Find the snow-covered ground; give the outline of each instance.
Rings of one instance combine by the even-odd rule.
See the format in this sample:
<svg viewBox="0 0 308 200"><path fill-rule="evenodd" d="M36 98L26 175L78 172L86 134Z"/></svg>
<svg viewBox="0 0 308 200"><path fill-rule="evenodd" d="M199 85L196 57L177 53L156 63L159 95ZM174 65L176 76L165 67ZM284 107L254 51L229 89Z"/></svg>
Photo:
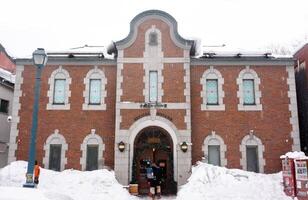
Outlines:
<svg viewBox="0 0 308 200"><path fill-rule="evenodd" d="M192 170L192 174L187 184L183 185L178 193L177 200L195 199L210 200L289 200L293 199L285 195L281 184L282 180L282 175L281 173L266 175L235 169L229 169L221 167L218 167L204 163L198 162L196 166Z"/></svg>
<svg viewBox="0 0 308 200"><path fill-rule="evenodd" d="M116 180L113 172L104 169L100 170L83 172L76 170L66 170L62 172L57 172L41 168L40 182L37 189L33 189L21 188L25 181L25 175L27 164L25 161L16 161L2 169L0 169L0 200L24 200L28 199L35 200L88 200L104 199L121 200L134 199L135 197L131 196Z"/></svg>
<svg viewBox="0 0 308 200"><path fill-rule="evenodd" d="M17 161L12 163L4 168L0 169L0 200L89 200L110 200L121 200L140 199L130 195L116 180L113 172L106 170L99 170L88 172L83 172L75 170L66 170L62 172L56 172L41 168L41 172L40 183L37 189L22 188L25 178L27 162L23 161ZM214 166L204 163L198 162L196 166L193 168L192 173L188 183L182 186L176 197L164 197L161 199L169 199L186 200L190 199L197 200L292 200L284 194L281 183L282 179L281 173L267 175L254 173L236 169L230 169ZM143 197L144 200L148 198Z"/></svg>

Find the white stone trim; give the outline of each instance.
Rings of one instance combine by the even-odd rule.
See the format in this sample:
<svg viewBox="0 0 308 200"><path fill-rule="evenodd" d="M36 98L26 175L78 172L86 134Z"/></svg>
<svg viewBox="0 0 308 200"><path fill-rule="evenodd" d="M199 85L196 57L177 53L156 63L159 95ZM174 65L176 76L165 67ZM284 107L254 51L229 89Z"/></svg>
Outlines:
<svg viewBox="0 0 308 200"><path fill-rule="evenodd" d="M264 173L264 167L266 163L264 158L263 155L265 148L261 141L258 137L254 135L253 131L251 129L250 133L243 138L241 143L240 146L241 157L240 161L240 165L241 165L243 170L247 170L247 159L246 150L246 146L257 146L258 148L258 155L259 171L260 173Z"/></svg>
<svg viewBox="0 0 308 200"><path fill-rule="evenodd" d="M124 58L118 58L117 61L123 63L144 63L151 62L151 59L153 58L145 57L139 57L141 58L135 57L131 57L127 58L128 57ZM164 57L160 60L164 63L185 63L190 62L190 60L189 58L177 57Z"/></svg>
<svg viewBox="0 0 308 200"><path fill-rule="evenodd" d="M225 145L224 141L220 136L215 133L215 131L212 131L211 134L206 137L203 144L202 149L203 150L206 162L208 163L208 146L213 144L221 146L220 147L220 162L222 167L226 167L227 165L227 161L226 156L225 154L227 150L227 146Z"/></svg>
<svg viewBox="0 0 308 200"><path fill-rule="evenodd" d="M168 109L166 110L175 109L190 109L190 103L164 103L162 104L166 104L166 108L163 107L159 109ZM141 103L129 102L119 102L117 106L121 109L146 109L141 107L140 108Z"/></svg>
<svg viewBox="0 0 308 200"><path fill-rule="evenodd" d="M95 133L95 129L91 129L91 133L87 135L84 139L82 144L80 145L80 149L82 153L82 157L80 159L81 168L83 171L86 170L86 163L87 149L87 145L98 145L98 169L102 169L104 165L104 160L103 153L105 150L105 145L101 137Z"/></svg>
<svg viewBox="0 0 308 200"><path fill-rule="evenodd" d="M62 145L61 150L61 160L60 171L63 171L65 168L65 166L67 163L66 151L68 150L68 145L63 135L59 133L59 129L55 129L54 133L48 137L44 145L45 155L43 159L44 168L49 168L49 163L50 145L53 144L60 144Z"/></svg>
<svg viewBox="0 0 308 200"><path fill-rule="evenodd" d="M262 105L260 101L262 94L261 96L260 85L261 83L260 79L257 74L254 70L249 67L251 66L246 66L245 69L241 70L237 79L236 80L238 87L237 96L239 100L238 109L240 111L262 111ZM255 105L244 105L243 92L243 79L253 79L254 81L254 87L255 95L254 93L255 99Z"/></svg>
<svg viewBox="0 0 308 200"><path fill-rule="evenodd" d="M287 82L287 83L289 87L288 96L290 101L289 106L289 110L291 114L290 119L290 125L292 126L292 130L290 134L292 139L293 139L292 151L300 151L300 136L299 131L298 112L296 91L295 78L294 67L292 66L286 66L286 70L288 75Z"/></svg>
<svg viewBox="0 0 308 200"><path fill-rule="evenodd" d="M21 106L20 102L20 98L22 95L21 85L23 84L23 76L22 74L24 70L24 66L22 65L17 65L16 68L16 73L14 91L13 100L12 113L12 117L10 133L9 149L8 156L8 163L10 163L14 161L16 161L16 157L15 153L17 149L18 145L18 141L16 141L16 139L19 134L18 125L20 121L19 112Z"/></svg>
<svg viewBox="0 0 308 200"><path fill-rule="evenodd" d="M162 102L162 97L164 93L162 88L163 78L162 72L163 66L162 60L163 56L162 47L162 42L161 33L159 29L158 29L153 25L151 28L146 31L145 36L145 45L144 58L148 58L148 62L143 63L144 74L143 78L144 86L143 92L144 98L144 102L149 102L149 72L152 71L157 71L158 78L157 93L157 100L158 102ZM157 35L157 39L158 45L154 46L149 45L149 36L151 32L155 32Z"/></svg>
<svg viewBox="0 0 308 200"><path fill-rule="evenodd" d="M105 98L107 95L106 87L107 81L107 79L103 71L97 68L99 67L95 66L94 67L94 68L89 71L84 79L85 89L83 92L83 96L85 100L82 106L82 110L106 110L106 107ZM93 105L89 104L89 97L90 83L90 79L100 79L101 81L101 101L99 105Z"/></svg>
<svg viewBox="0 0 308 200"><path fill-rule="evenodd" d="M191 101L190 84L190 66L189 62L185 63L183 65L185 73L184 80L185 86L184 93L186 105L187 105L185 109L186 109L186 114L184 120L186 124L186 128L187 130L191 130ZM186 50L184 50L184 54L185 56L189 56L189 52Z"/></svg>
<svg viewBox="0 0 308 200"><path fill-rule="evenodd" d="M219 71L212 66L210 66L210 68L206 70L203 74L201 80L200 78L200 83L202 86L201 96L202 98L201 110L205 110L209 111L213 110L214 111L224 111L225 109L225 104L223 103L223 99L225 96L225 94L223 90L224 79ZM217 79L218 81L218 105L208 105L207 103L206 84L207 79Z"/></svg>
<svg viewBox="0 0 308 200"><path fill-rule="evenodd" d="M51 75L48 80L49 88L48 92L47 93L47 97L49 98L49 102L46 107L47 110L69 110L70 108L69 98L71 97L70 85L72 81L72 80L67 70L63 69L62 66L59 66L59 68L53 71ZM65 101L64 105L61 105L53 104L54 86L54 81L57 77L58 78L66 79L65 94Z"/></svg>

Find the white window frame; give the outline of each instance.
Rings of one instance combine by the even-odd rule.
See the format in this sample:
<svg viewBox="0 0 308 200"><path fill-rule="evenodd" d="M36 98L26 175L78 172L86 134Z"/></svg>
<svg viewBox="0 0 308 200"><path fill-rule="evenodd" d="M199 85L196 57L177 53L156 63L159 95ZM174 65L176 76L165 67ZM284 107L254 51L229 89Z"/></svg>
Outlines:
<svg viewBox="0 0 308 200"><path fill-rule="evenodd" d="M70 85L72 80L67 70L63 69L62 66L59 66L59 68L53 71L51 75L48 80L49 88L48 93L47 91L47 96L49 99L49 101L46 107L47 110L69 110L70 108L69 98L71 97ZM55 79L65 79L65 99L64 104L54 104L54 95L55 83Z"/></svg>
<svg viewBox="0 0 308 200"><path fill-rule="evenodd" d="M212 66L210 66L210 68L206 70L203 74L201 78L200 83L202 86L201 97L202 99L201 110L214 111L224 111L225 109L225 104L223 103L223 99L225 96L225 94L223 90L224 79L219 71ZM218 105L208 105L207 102L206 85L207 79L217 79L218 87Z"/></svg>
<svg viewBox="0 0 308 200"><path fill-rule="evenodd" d="M44 167L48 169L49 167L50 146L52 144L60 144L62 145L61 150L61 160L60 171L62 171L65 169L65 165L67 164L66 152L68 149L68 145L63 135L60 134L58 129L56 129L53 134L48 137L44 145L45 155L43 159L43 161Z"/></svg>
<svg viewBox="0 0 308 200"><path fill-rule="evenodd" d="M262 143L261 139L254 135L253 131L249 131L251 132L243 138L241 143L240 146L241 157L240 161L240 165L241 165L243 170L247 170L247 159L246 150L246 146L257 146L258 150L258 157L259 171L260 173L264 173L265 161L263 154L265 150L265 148L263 144Z"/></svg>
<svg viewBox="0 0 308 200"><path fill-rule="evenodd" d="M261 99L261 95L260 86L261 82L260 79L257 74L254 70L249 67L251 66L246 66L245 69L241 70L238 77L236 81L238 86L237 96L239 100L238 109L240 111L262 111L262 105L260 99ZM247 105L244 104L243 85L243 80L246 79L250 79L254 80L254 90L255 104L251 105L247 104Z"/></svg>
<svg viewBox="0 0 308 200"><path fill-rule="evenodd" d="M99 67L95 66L94 65L94 69L92 69L89 71L84 79L85 89L83 92L84 102L82 106L82 110L106 110L106 106L105 99L107 97L107 93L106 89L107 79L103 71L97 68ZM90 93L90 80L92 79L100 79L101 81L101 100L100 104L89 104Z"/></svg>
<svg viewBox="0 0 308 200"><path fill-rule="evenodd" d="M227 150L227 146L225 144L223 139L218 135L217 135L215 131L212 131L211 134L206 137L203 143L202 150L204 153L205 160L208 164L208 146L211 145L219 145L220 147L220 163L222 167L226 167L227 166L227 162L226 155L225 155Z"/></svg>
<svg viewBox="0 0 308 200"><path fill-rule="evenodd" d="M80 162L81 168L83 171L86 170L87 149L87 145L98 145L98 169L102 169L104 165L104 159L103 154L105 150L105 145L101 137L95 133L95 129L91 129L91 133L87 135L84 139L82 144L80 145L80 149L82 153L82 157L80 158Z"/></svg>
<svg viewBox="0 0 308 200"><path fill-rule="evenodd" d="M157 102L158 100L158 74L157 70L150 70L149 73L149 102L153 102ZM155 101L151 100L151 77L150 77L152 73L156 74L156 84L155 82L156 86L156 93L155 100L153 100Z"/></svg>

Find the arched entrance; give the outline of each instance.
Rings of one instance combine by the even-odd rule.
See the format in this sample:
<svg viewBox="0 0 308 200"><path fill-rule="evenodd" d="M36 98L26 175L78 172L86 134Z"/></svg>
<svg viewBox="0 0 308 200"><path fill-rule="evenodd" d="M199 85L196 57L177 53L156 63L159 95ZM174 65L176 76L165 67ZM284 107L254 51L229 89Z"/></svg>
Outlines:
<svg viewBox="0 0 308 200"><path fill-rule="evenodd" d="M163 180L162 185L162 194L175 194L176 192L177 185L174 179L174 167L173 144L172 139L166 130L162 128L155 126L151 126L141 130L137 135L134 142L134 149L132 169L132 181L138 183L139 187L139 194L148 194L149 190L149 187L147 183L146 172L145 166L147 162L155 163L161 168Z"/></svg>

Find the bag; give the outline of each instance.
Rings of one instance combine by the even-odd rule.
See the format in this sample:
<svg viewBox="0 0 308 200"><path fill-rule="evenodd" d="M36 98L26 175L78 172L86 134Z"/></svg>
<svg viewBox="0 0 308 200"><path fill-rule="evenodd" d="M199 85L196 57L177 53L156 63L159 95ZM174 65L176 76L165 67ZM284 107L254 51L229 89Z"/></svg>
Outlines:
<svg viewBox="0 0 308 200"><path fill-rule="evenodd" d="M146 168L147 179L153 179L154 177L153 170L150 166L149 168Z"/></svg>
<svg viewBox="0 0 308 200"><path fill-rule="evenodd" d="M37 177L34 178L34 183L37 184L39 184L39 178Z"/></svg>

